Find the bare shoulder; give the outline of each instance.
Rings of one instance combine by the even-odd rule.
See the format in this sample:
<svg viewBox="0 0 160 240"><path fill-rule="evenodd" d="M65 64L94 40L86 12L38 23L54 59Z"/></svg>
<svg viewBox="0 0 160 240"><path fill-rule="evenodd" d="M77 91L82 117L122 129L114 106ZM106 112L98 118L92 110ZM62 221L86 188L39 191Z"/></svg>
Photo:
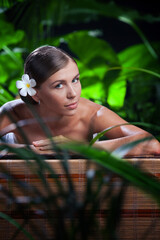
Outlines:
<svg viewBox="0 0 160 240"><path fill-rule="evenodd" d="M2 114L6 112L20 112L18 111L22 112L22 108L24 111L25 106L25 103L20 99L15 99L17 100L13 100L6 103L0 107L0 114Z"/></svg>
<svg viewBox="0 0 160 240"><path fill-rule="evenodd" d="M12 122L10 118L12 116L17 122L18 119L15 113L15 109L19 107L17 106L20 106L22 101L18 99L19 100L16 100L10 101L6 103L0 107L0 131L11 124ZM10 117L9 116L10 113Z"/></svg>
<svg viewBox="0 0 160 240"><path fill-rule="evenodd" d="M23 101L20 99L15 99L17 100L13 100L6 103L0 107L1 112L4 111L10 111L15 108L19 106L20 106L24 105Z"/></svg>
<svg viewBox="0 0 160 240"><path fill-rule="evenodd" d="M94 133L96 133L100 132L109 127L120 121L120 120L115 118L117 118L117 115L111 111L111 110L106 107L91 101L87 99L81 98L80 103L80 110L79 114L82 120L86 127L87 125L89 129L89 134L91 134L93 136Z"/></svg>
<svg viewBox="0 0 160 240"><path fill-rule="evenodd" d="M15 99L17 100L10 101L4 104L0 109L0 115L5 117L6 116L8 115L5 113L10 113L14 118L14 119L18 121L19 120L23 119L26 114L27 112L28 114L28 110L26 104L20 99Z"/></svg>
<svg viewBox="0 0 160 240"><path fill-rule="evenodd" d="M104 106L93 102L86 99L82 99L83 107L83 109L88 116L91 124L91 128L92 128L94 132L100 132L107 128L120 124L123 124L127 122L123 119L117 114L108 108Z"/></svg>
<svg viewBox="0 0 160 240"><path fill-rule="evenodd" d="M83 113L83 114L93 116L102 106L96 103L84 98L80 98L80 108Z"/></svg>
<svg viewBox="0 0 160 240"><path fill-rule="evenodd" d="M115 118L116 114L108 108L99 104L96 103L84 98L81 98L80 102L81 106L81 111L83 111L83 114L89 115L92 119L92 120L95 119L93 120L104 118L109 118L114 116Z"/></svg>

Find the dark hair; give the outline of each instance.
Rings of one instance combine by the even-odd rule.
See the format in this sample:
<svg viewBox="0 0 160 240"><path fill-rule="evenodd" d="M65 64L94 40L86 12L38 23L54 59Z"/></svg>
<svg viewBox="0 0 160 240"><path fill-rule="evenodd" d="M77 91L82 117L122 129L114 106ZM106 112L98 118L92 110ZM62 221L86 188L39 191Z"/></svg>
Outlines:
<svg viewBox="0 0 160 240"><path fill-rule="evenodd" d="M51 46L45 45L47 46L42 46L36 49L28 55L28 56L25 61L24 66L24 73L29 75L29 77L35 79L36 81L36 88L39 88L43 82L44 82L52 75L58 71L66 66L70 60L74 61L76 63L74 59L67 53L63 50L53 46ZM38 103L33 100L33 98L28 95L26 97L20 96L23 101L27 103L33 104L37 104Z"/></svg>

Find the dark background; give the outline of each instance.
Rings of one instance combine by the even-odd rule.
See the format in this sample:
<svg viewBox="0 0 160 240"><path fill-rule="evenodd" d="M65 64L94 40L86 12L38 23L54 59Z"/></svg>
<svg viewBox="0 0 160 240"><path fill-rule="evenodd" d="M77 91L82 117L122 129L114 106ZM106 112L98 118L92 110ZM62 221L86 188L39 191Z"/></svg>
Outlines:
<svg viewBox="0 0 160 240"><path fill-rule="evenodd" d="M67 24L62 26L54 27L53 31L57 36L62 34L66 34L73 31L78 30L93 30L97 29L102 30L102 34L100 37L109 42L115 51L118 52L122 50L128 46L131 46L135 44L142 43L142 40L132 27L127 24L120 21L116 19L104 17L99 16L95 21L91 21L87 23L73 24ZM142 16L147 15L151 15L160 18L160 12L159 1L134 1L126 0L122 1L118 0L113 2L117 3L116 4L121 6L127 9L133 9L139 12ZM140 21L135 21L138 26L145 35L150 42L155 41L160 41L160 22L148 22L138 20ZM105 3L109 1L101 0L97 2Z"/></svg>

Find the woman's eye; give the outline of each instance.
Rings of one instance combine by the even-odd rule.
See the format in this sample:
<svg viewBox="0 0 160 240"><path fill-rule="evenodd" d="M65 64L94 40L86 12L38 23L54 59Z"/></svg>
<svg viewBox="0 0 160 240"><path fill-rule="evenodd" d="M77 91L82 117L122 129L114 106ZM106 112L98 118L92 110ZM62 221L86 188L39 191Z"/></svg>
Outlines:
<svg viewBox="0 0 160 240"><path fill-rule="evenodd" d="M63 85L61 84L59 84L54 87L56 88L62 88Z"/></svg>
<svg viewBox="0 0 160 240"><path fill-rule="evenodd" d="M74 83L75 83L79 81L79 78L76 78L71 81Z"/></svg>

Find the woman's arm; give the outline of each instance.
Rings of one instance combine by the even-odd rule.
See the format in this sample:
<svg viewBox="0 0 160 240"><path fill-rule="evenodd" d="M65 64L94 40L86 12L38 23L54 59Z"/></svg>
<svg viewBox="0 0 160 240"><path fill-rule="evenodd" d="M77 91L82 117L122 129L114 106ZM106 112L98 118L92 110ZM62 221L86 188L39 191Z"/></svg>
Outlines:
<svg viewBox="0 0 160 240"><path fill-rule="evenodd" d="M13 101L9 102L8 102L1 107L0 108L0 137L1 137L0 141L0 145L7 145L14 148L25 148L26 146L26 144L20 144L16 142L16 139L14 134L16 127L14 123L10 120L9 115L10 115L15 118L15 115L12 109L12 104L15 102Z"/></svg>
<svg viewBox="0 0 160 240"><path fill-rule="evenodd" d="M159 155L160 153L160 143L149 133L140 128L133 125L127 125L128 123L116 114L110 110L104 107L101 107L97 113L93 116L92 123L92 128L94 132L94 133L98 133L106 129L117 125L121 125L114 128L108 131L105 135L109 140L105 140L97 142L95 142L93 146L110 151L112 151L111 152L125 144L129 143L145 138L150 138L146 141L144 141L140 143L127 153L129 154L127 155L149 155L147 154Z"/></svg>
<svg viewBox="0 0 160 240"><path fill-rule="evenodd" d="M130 155L138 156L136 155L160 155L160 144L154 137L149 134L140 134L136 133L138 134L132 135L110 140L105 140L97 142L94 143L93 146L102 149L107 150L111 152L115 150L125 144L126 144L139 140L152 137L151 138L151 139L145 140L140 143L139 143L134 147L127 153L128 157Z"/></svg>

